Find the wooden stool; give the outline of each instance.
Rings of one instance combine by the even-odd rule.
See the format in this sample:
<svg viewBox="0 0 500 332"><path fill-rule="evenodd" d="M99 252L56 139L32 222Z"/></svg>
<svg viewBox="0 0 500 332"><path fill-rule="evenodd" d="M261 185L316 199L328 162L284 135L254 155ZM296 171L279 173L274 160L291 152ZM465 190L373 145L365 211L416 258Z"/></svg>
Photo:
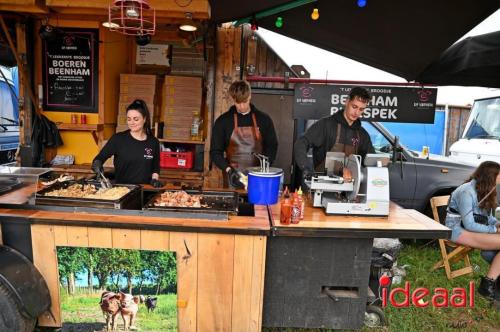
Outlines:
<svg viewBox="0 0 500 332"><path fill-rule="evenodd" d="M446 277L450 280L459 276L473 273L473 269L470 262L469 253L473 248L460 245L448 240L443 239L439 239L440 250L442 259L433 266L432 271L433 271L441 267L445 267ZM433 217L436 222L440 223L438 208L443 206L447 206L450 196L446 195L447 196L438 196L431 198L430 203L432 209ZM451 264L464 260L464 267L457 270L452 270Z"/></svg>

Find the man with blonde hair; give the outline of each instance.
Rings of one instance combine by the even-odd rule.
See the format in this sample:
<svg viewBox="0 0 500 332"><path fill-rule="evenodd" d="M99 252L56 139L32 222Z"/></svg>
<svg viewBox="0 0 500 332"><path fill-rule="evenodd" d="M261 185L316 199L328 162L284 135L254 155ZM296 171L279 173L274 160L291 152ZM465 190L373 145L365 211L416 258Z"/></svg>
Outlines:
<svg viewBox="0 0 500 332"><path fill-rule="evenodd" d="M275 160L278 144L276 134L272 120L267 114L257 109L251 102L251 88L248 82L244 81L236 81L231 84L228 91L234 103L227 112L223 113L215 122L212 132L210 155L213 162L227 175L228 183L232 188L242 188L243 186L239 179L238 171L244 171L246 168L259 165L259 161L253 154L263 154L269 158L270 164Z"/></svg>

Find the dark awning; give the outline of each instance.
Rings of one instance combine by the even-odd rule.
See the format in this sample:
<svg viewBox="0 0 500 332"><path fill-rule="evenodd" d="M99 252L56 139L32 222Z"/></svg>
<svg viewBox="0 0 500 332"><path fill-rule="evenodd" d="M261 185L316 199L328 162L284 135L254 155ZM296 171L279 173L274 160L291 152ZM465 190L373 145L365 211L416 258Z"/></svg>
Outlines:
<svg viewBox="0 0 500 332"><path fill-rule="evenodd" d="M446 50L437 61L434 62L417 77L418 82L433 84L442 85L477 86L500 88L500 31L490 33L467 38L455 44Z"/></svg>
<svg viewBox="0 0 500 332"><path fill-rule="evenodd" d="M248 1L222 0L209 0L211 9L211 17L214 22L221 23L228 22L243 18L248 17L271 8L279 6L294 1L286 0L252 0Z"/></svg>
<svg viewBox="0 0 500 332"><path fill-rule="evenodd" d="M259 21L259 26L298 40L347 57L405 78L409 81L415 80L418 75L445 50L467 32L497 10L500 6L500 0L484 0L480 1L462 0L447 1L443 0L424 0L416 1L386 0L380 1L368 0L365 8L358 8L356 0L323 0L295 8L286 12L264 18ZM288 1L255 0L236 3L232 0L211 0L213 19L217 21L235 19ZM310 19L310 14L315 6L320 10L320 18L317 22ZM282 16L284 24L282 28L276 28L275 23L277 16ZM292 48L288 52L295 52Z"/></svg>

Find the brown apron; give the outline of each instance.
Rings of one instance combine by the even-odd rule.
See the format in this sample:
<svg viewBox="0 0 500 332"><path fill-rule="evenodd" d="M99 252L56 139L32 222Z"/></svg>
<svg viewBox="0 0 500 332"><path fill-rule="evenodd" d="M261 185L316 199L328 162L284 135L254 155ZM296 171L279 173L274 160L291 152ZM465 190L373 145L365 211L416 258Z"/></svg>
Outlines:
<svg viewBox="0 0 500 332"><path fill-rule="evenodd" d="M360 135L358 130L356 130L356 138L353 138L351 144L340 143L340 139L342 127L340 123L337 124L337 129L335 143L329 152L343 152L346 158L353 154L358 154L358 147L360 143ZM335 175L341 174L342 169L344 165L342 164L335 163L334 170ZM323 172L325 168L325 159L314 169L318 172Z"/></svg>
<svg viewBox="0 0 500 332"><path fill-rule="evenodd" d="M263 150L262 147L262 139L259 128L257 125L255 113L251 113L253 126L243 127L238 127L237 113L234 113L234 127L229 144L226 150L226 156L231 166L236 169L242 171L249 167L259 166L259 160L251 153L261 154ZM227 186L226 179L224 179L224 186Z"/></svg>

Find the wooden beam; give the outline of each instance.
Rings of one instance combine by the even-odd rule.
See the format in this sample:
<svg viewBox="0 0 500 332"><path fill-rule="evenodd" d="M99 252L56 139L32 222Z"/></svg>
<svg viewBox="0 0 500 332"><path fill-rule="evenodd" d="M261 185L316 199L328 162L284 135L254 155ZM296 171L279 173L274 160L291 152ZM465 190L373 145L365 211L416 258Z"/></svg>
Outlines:
<svg viewBox="0 0 500 332"><path fill-rule="evenodd" d="M19 5L36 5L37 1L35 0L0 0L0 4L4 4Z"/></svg>
<svg viewBox="0 0 500 332"><path fill-rule="evenodd" d="M188 12L192 13L194 19L206 19L210 18L210 6L207 0L193 0L185 7L181 7L176 3L180 0L151 0L150 3L151 7L155 9L157 18L165 17L178 18L185 18L185 13ZM107 11L111 0L96 0L92 1L84 0L46 0L47 6L60 14L100 15L107 15Z"/></svg>
<svg viewBox="0 0 500 332"><path fill-rule="evenodd" d="M35 13L44 14L48 13L48 9L45 5L43 0L0 0L0 11L11 11L18 12Z"/></svg>
<svg viewBox="0 0 500 332"><path fill-rule="evenodd" d="M25 146L27 142L31 142L32 122L32 107L31 103L22 102L24 103L19 103L19 120L20 126L19 128L20 132L19 138L21 146ZM17 50L18 54L22 55L22 59L26 59L27 48L26 41L26 26L21 23L16 23L16 36L17 44L16 42ZM19 100L26 101L26 92L25 83L21 78L19 81Z"/></svg>

